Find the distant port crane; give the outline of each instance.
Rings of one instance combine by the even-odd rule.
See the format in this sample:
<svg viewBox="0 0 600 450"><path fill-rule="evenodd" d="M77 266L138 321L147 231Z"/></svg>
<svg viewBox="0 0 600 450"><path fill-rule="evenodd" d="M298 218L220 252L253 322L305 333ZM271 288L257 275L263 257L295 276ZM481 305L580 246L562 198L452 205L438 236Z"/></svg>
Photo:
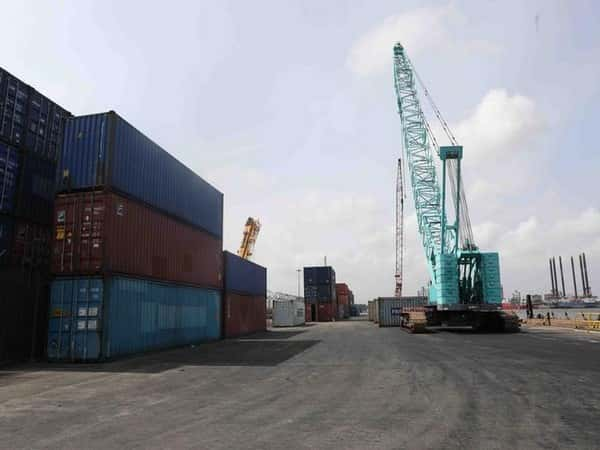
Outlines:
<svg viewBox="0 0 600 450"><path fill-rule="evenodd" d="M515 331L519 329L518 317L501 311L502 289L500 277L499 256L497 252L480 252L474 241L461 174L461 162L463 151L415 70L402 45L398 42L394 47L394 78L398 109L402 126L404 160L408 166L418 226L427 262L430 278L428 306L425 311L425 321L422 312L412 314L408 312L402 315L408 329L417 331L427 326L470 326L476 329ZM439 146L421 107L416 86L417 81L421 86L424 94L450 142L451 146ZM433 154L441 160L441 185L438 179ZM447 210L447 199L450 195L455 208Z"/></svg>
<svg viewBox="0 0 600 450"><path fill-rule="evenodd" d="M241 258L247 259L251 259L253 253L257 238L261 228L261 224L259 220L251 217L248 217L244 228L242 241L239 249L237 253Z"/></svg>

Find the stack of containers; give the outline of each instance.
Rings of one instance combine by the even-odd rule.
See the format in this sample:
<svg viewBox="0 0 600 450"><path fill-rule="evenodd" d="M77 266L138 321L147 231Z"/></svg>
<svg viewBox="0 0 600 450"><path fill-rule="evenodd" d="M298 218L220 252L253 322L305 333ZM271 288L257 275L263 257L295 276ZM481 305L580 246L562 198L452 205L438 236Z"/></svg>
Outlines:
<svg viewBox="0 0 600 450"><path fill-rule="evenodd" d="M331 321L336 319L338 310L336 296L336 281L334 269L330 266L318 266L314 267L304 267L304 290L306 317L306 321Z"/></svg>
<svg viewBox="0 0 600 450"><path fill-rule="evenodd" d="M267 285L267 273L265 268L229 252L225 251L224 256L225 272L223 306L223 337L228 338L241 336L252 333L266 330L266 307Z"/></svg>
<svg viewBox="0 0 600 450"><path fill-rule="evenodd" d="M346 319L350 317L350 296L351 292L348 287L347 283L336 283L336 295L338 308L337 315L337 319Z"/></svg>
<svg viewBox="0 0 600 450"><path fill-rule="evenodd" d="M71 118L66 124L62 157L59 164L59 192L56 198L52 268L55 278L51 284L48 342L48 356L50 360L90 361L219 338L223 279L222 240L223 194L217 190L116 114L111 112Z"/></svg>
<svg viewBox="0 0 600 450"><path fill-rule="evenodd" d="M45 346L51 229L56 165L60 154L65 121L70 113L0 67L0 309L0 361L29 359L43 356Z"/></svg>

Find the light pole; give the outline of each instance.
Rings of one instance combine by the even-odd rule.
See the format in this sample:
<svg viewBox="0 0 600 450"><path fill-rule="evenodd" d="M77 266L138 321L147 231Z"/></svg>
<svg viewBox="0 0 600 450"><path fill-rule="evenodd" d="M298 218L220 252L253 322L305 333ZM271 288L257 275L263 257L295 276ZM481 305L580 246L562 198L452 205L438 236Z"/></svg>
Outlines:
<svg viewBox="0 0 600 450"><path fill-rule="evenodd" d="M301 269L297 269L298 279L298 286L297 297L300 297L300 279Z"/></svg>

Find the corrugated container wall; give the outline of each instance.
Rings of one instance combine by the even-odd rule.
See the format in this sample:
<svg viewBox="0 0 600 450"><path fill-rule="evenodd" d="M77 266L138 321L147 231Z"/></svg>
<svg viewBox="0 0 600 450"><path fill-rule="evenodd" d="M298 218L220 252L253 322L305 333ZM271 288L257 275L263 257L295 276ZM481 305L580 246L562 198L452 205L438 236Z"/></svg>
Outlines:
<svg viewBox="0 0 600 450"><path fill-rule="evenodd" d="M59 165L59 189L88 189L99 186L115 190L137 199L221 238L223 218L223 194L216 189L123 119L113 112L77 117L67 121L62 156Z"/></svg>
<svg viewBox="0 0 600 450"><path fill-rule="evenodd" d="M266 330L266 297L259 295L244 295L226 291L224 294L223 317L223 337L228 338L241 336L257 332Z"/></svg>
<svg viewBox="0 0 600 450"><path fill-rule="evenodd" d="M15 208L17 183L19 171L19 155L16 148L0 142L0 213L13 213Z"/></svg>
<svg viewBox="0 0 600 450"><path fill-rule="evenodd" d="M266 297L267 285L267 273L266 268L242 258L225 250L224 254L225 276L225 291L246 294L256 295Z"/></svg>
<svg viewBox="0 0 600 450"><path fill-rule="evenodd" d="M427 297L380 297L375 302L377 306L378 323L380 327L386 327L401 326L401 315L404 310L409 310L413 308L423 308L427 303Z"/></svg>
<svg viewBox="0 0 600 450"><path fill-rule="evenodd" d="M52 272L59 275L78 274L120 273L221 289L223 285L223 264L222 241L212 235L163 214L141 203L113 193L98 191L58 194L56 204Z"/></svg>
<svg viewBox="0 0 600 450"><path fill-rule="evenodd" d="M304 296L306 301L314 303L330 303L335 302L336 297L335 280L336 276L333 268L329 266L318 266L314 267L304 267Z"/></svg>
<svg viewBox="0 0 600 450"><path fill-rule="evenodd" d="M71 116L70 113L0 67L0 139L7 143L26 150L44 159L55 161L59 158L65 119Z"/></svg>
<svg viewBox="0 0 600 450"><path fill-rule="evenodd" d="M289 300L277 300L273 302L272 327L283 327L304 325L305 321L305 305L303 299L298 299L296 300L293 299Z"/></svg>
<svg viewBox="0 0 600 450"><path fill-rule="evenodd" d="M152 350L218 339L220 335L221 298L219 291L127 277L105 277L57 278L51 284L50 314L48 337L48 357L52 360L81 361L92 361Z"/></svg>

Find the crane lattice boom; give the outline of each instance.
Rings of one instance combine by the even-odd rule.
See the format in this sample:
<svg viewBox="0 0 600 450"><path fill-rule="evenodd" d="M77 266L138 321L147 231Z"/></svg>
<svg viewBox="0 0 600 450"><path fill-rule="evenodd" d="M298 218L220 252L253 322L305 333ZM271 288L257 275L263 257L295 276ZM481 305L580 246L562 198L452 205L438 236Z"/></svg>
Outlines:
<svg viewBox="0 0 600 450"><path fill-rule="evenodd" d="M253 253L255 245L261 226L259 220L249 217L245 225L241 244L237 254L244 259L250 259Z"/></svg>

